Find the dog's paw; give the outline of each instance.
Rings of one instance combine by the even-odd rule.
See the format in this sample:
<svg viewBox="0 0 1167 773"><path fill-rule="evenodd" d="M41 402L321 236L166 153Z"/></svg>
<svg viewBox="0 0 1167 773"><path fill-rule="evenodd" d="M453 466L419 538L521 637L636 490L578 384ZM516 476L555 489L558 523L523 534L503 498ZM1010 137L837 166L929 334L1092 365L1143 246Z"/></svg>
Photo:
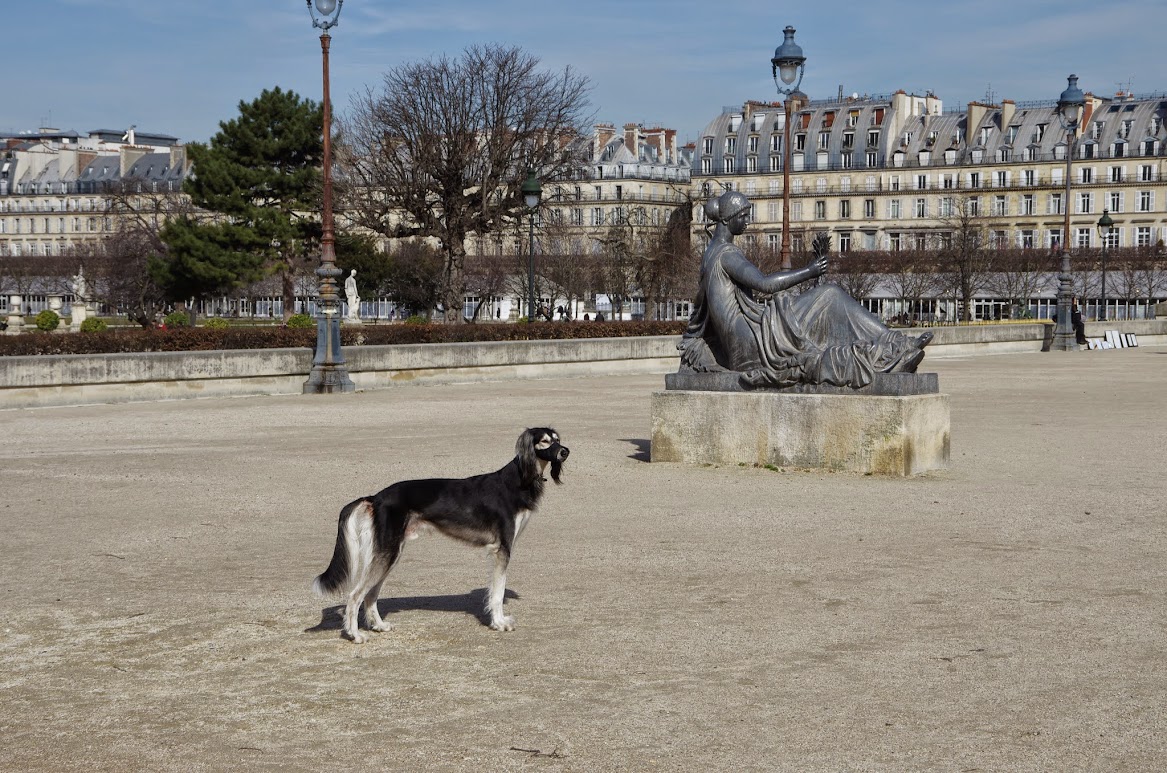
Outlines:
<svg viewBox="0 0 1167 773"><path fill-rule="evenodd" d="M382 620L373 623L369 625L369 629L376 632L387 632L391 630L391 624Z"/></svg>
<svg viewBox="0 0 1167 773"><path fill-rule="evenodd" d="M362 632L358 630L350 633L346 633L353 643L360 644L364 644L367 640L367 635Z"/></svg>
<svg viewBox="0 0 1167 773"><path fill-rule="evenodd" d="M491 629L497 631L511 631L515 630L515 620L513 616L505 615L491 620L490 627Z"/></svg>

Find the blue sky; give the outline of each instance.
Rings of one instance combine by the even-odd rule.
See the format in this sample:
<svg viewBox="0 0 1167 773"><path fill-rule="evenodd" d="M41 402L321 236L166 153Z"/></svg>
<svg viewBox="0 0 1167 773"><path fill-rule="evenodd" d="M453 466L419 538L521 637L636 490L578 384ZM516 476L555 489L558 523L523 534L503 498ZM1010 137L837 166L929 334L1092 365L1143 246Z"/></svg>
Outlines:
<svg viewBox="0 0 1167 773"><path fill-rule="evenodd" d="M350 95L379 83L381 74L398 63L458 52L473 42L519 45L554 70L569 65L591 79L595 119L620 124L631 121L676 128L682 141L693 141L724 106L776 98L768 61L790 23L808 58L803 90L814 99L844 93L934 92L950 107L991 95L1021 101L1057 98L1071 72L1079 74L1082 89L1108 95L1128 85L1137 93L1167 93L1167 58L1162 51L1167 8L1165 0L982 0L978 2L922 4L917 0L799 3L747 0L728 3L688 0L594 0L566 3L553 0L430 0L424 3L395 0L346 0L332 43L332 94L336 111L347 110ZM247 100L276 85L319 100L321 91L319 43L303 0L7 0L3 15L6 46L0 90L0 130L127 128L171 134L185 141L204 141Z"/></svg>

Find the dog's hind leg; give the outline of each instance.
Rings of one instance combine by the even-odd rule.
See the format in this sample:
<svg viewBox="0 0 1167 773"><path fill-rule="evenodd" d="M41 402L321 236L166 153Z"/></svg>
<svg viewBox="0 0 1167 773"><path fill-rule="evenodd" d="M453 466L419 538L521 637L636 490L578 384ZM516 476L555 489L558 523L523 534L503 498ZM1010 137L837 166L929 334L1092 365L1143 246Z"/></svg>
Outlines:
<svg viewBox="0 0 1167 773"><path fill-rule="evenodd" d="M381 618L377 604L382 585L400 556L402 547L406 537L406 526L409 516L399 508L389 507L384 520L384 531L377 535L379 540L372 550L372 561L362 588L364 592L362 599L366 627L373 631L384 632L391 630L390 624Z"/></svg>
<svg viewBox="0 0 1167 773"><path fill-rule="evenodd" d="M375 551L374 538L373 512L369 502L353 510L346 525L346 541L350 548L350 569L352 581L347 597L343 618L343 632L356 643L363 643L367 637L359 631L358 612L368 593L375 585L378 590L387 570L382 568Z"/></svg>
<svg viewBox="0 0 1167 773"><path fill-rule="evenodd" d="M495 564L490 584L487 593L486 611L490 617L489 628L498 631L513 631L515 627L514 617L504 614L503 608L505 598L506 574L510 556L509 545L503 544L494 550Z"/></svg>
<svg viewBox="0 0 1167 773"><path fill-rule="evenodd" d="M379 579L368 591L364 597L363 601L366 625L371 631L384 632L391 630L391 625L381 618L377 604L381 587L388 575L390 569L386 568L381 574Z"/></svg>

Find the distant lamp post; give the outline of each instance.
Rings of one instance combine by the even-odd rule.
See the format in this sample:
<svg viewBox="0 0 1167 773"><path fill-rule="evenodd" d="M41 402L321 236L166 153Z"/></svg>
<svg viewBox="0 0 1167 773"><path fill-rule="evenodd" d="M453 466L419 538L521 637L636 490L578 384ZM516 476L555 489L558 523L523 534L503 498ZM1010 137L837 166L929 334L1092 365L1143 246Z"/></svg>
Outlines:
<svg viewBox="0 0 1167 773"><path fill-rule="evenodd" d="M784 41L775 51L772 61L772 73L778 92L783 95L785 117L783 145L783 206L781 248L780 255L782 269L791 269L790 204L791 124L795 106L804 104L808 99L799 89L804 72L805 59L801 47L794 42L795 29L788 25L784 30Z"/></svg>
<svg viewBox="0 0 1167 773"><path fill-rule="evenodd" d="M1070 223L1072 164L1077 134L1082 118L1086 98L1077 85L1078 77L1070 74L1067 87L1060 95L1056 110L1059 121L1066 132L1066 158L1064 220L1062 255L1057 298L1057 317L1051 351L1070 351L1079 349L1071 318L1073 296L1070 254Z"/></svg>
<svg viewBox="0 0 1167 773"><path fill-rule="evenodd" d="M313 0L306 0L313 26L322 30L320 38L323 64L323 150L322 173L323 180L321 262L315 273L320 278L317 324L317 341L312 370L303 386L303 394L318 394L356 391L346 369L340 341L339 303L336 279L342 272L335 266L335 243L332 198L331 153L331 110L329 84L329 48L331 39L328 31L337 24L344 0L315 0L316 10L322 15L319 19L313 11Z"/></svg>
<svg viewBox="0 0 1167 773"><path fill-rule="evenodd" d="M1097 227L1102 240L1101 261L1101 311L1097 321L1106 321L1107 307L1106 283L1107 277L1107 248L1113 232L1114 221L1109 215L1108 209L1104 209L1103 216L1097 221Z"/></svg>
<svg viewBox="0 0 1167 773"><path fill-rule="evenodd" d="M524 203L528 210L529 216L529 244L528 267L528 323L533 322L535 314L534 259L534 224L536 211L540 204L542 191L540 182L532 168L526 180L522 184L521 189Z"/></svg>

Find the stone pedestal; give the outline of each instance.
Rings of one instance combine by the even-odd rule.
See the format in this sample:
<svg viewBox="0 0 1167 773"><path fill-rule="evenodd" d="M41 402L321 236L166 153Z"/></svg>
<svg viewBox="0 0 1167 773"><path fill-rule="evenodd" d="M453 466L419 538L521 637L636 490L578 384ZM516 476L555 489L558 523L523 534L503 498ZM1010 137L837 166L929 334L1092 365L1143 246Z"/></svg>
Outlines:
<svg viewBox="0 0 1167 773"><path fill-rule="evenodd" d="M84 302L74 302L71 306L71 311L70 328L74 331L79 331L81 323L87 318L87 308Z"/></svg>
<svg viewBox="0 0 1167 773"><path fill-rule="evenodd" d="M653 393L651 402L652 424L651 461L656 462L683 462L696 464L755 465L847 471L898 476L908 476L947 467L950 453L949 397L933 390L918 394L886 394L896 390L886 384L875 386L874 393L820 394L768 391L724 391L673 389ZM934 384L935 374L902 374L913 377L931 377Z"/></svg>
<svg viewBox="0 0 1167 773"><path fill-rule="evenodd" d="M9 309L6 321L7 327L5 331L8 334L18 334L23 332L24 321L23 310L23 297L20 295L10 295L8 307Z"/></svg>

